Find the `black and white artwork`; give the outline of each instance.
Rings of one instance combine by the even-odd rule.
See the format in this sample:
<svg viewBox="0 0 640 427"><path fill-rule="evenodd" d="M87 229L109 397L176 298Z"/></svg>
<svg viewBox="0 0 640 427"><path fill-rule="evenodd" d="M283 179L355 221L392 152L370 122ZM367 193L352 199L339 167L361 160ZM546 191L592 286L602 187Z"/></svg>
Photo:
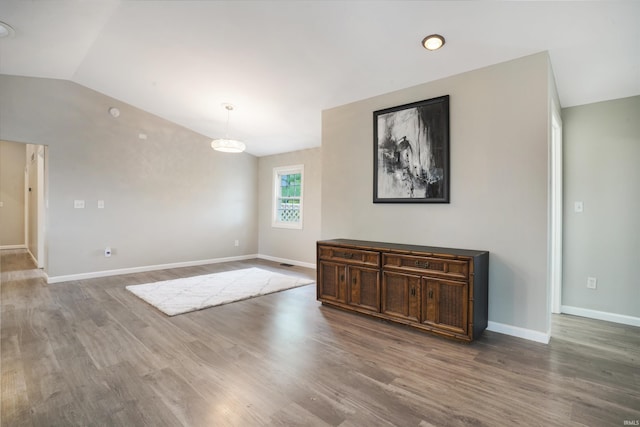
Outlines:
<svg viewBox="0 0 640 427"><path fill-rule="evenodd" d="M449 203L449 95L382 110L374 111L374 203Z"/></svg>

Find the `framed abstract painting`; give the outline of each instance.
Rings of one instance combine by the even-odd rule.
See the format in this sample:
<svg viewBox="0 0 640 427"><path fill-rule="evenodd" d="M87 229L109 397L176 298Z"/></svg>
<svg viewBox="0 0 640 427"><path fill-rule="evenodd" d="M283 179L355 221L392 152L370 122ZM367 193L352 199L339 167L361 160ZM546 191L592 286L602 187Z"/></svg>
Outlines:
<svg viewBox="0 0 640 427"><path fill-rule="evenodd" d="M449 189L450 168L449 163L449 95L376 111L373 113L374 127L374 203L449 203L450 198Z"/></svg>

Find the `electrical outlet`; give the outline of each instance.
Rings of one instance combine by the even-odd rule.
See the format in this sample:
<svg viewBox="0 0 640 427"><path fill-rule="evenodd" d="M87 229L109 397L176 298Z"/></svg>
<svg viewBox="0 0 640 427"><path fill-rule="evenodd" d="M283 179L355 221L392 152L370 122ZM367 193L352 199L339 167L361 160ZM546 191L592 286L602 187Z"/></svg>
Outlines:
<svg viewBox="0 0 640 427"><path fill-rule="evenodd" d="M597 287L597 278L593 277L588 277L587 280L587 288L590 289L596 289Z"/></svg>
<svg viewBox="0 0 640 427"><path fill-rule="evenodd" d="M74 208L77 209L84 209L85 207L85 201L83 200L74 200Z"/></svg>
<svg viewBox="0 0 640 427"><path fill-rule="evenodd" d="M234 245L236 247L240 246L239 245L239 240L235 240Z"/></svg>

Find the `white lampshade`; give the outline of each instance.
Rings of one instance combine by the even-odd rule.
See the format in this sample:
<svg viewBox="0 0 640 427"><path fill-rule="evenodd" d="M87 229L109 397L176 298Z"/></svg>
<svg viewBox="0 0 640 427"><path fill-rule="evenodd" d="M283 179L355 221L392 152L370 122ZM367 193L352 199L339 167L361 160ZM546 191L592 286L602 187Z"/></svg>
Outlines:
<svg viewBox="0 0 640 427"><path fill-rule="evenodd" d="M240 141L231 139L216 139L211 142L211 146L214 150L223 152L232 153L239 153L244 151L246 147L245 144Z"/></svg>

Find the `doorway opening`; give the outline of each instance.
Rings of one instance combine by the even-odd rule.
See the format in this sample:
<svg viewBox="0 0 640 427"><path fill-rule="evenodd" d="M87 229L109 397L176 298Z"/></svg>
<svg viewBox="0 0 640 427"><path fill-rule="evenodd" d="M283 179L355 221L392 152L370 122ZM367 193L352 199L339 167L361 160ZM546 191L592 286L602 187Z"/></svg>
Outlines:
<svg viewBox="0 0 640 427"><path fill-rule="evenodd" d="M0 249L26 249L29 254L39 269L47 269L47 243L46 234L47 230L48 184L47 173L48 148L43 145L6 141L0 141L0 162L2 163L0 185L0 215L2 219L0 229Z"/></svg>

